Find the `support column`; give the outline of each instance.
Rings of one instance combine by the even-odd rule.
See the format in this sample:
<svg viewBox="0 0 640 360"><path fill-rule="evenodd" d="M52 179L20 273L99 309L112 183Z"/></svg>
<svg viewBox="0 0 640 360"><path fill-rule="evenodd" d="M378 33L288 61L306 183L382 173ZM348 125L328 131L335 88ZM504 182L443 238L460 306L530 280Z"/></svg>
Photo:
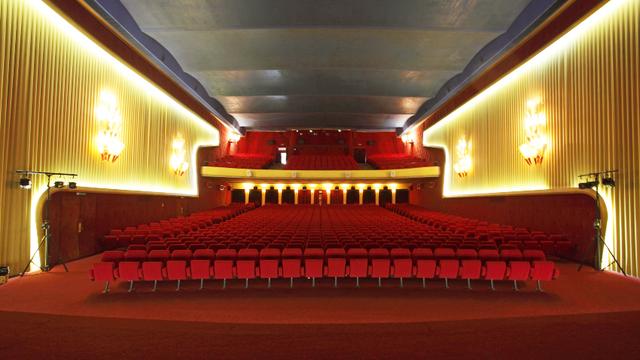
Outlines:
<svg viewBox="0 0 640 360"><path fill-rule="evenodd" d="M266 189L263 188L261 192L261 205L264 206L266 202Z"/></svg>
<svg viewBox="0 0 640 360"><path fill-rule="evenodd" d="M379 189L375 189L375 205L378 206L379 206Z"/></svg>
<svg viewBox="0 0 640 360"><path fill-rule="evenodd" d="M310 192L311 196L310 200L310 204L313 205L315 201L314 202L315 198L314 194L315 190L313 189L311 189Z"/></svg>
<svg viewBox="0 0 640 360"><path fill-rule="evenodd" d="M278 205L282 205L282 189L278 189Z"/></svg>
<svg viewBox="0 0 640 360"><path fill-rule="evenodd" d="M330 205L331 201L330 198L331 190L328 190L326 191L327 199L326 205Z"/></svg>
<svg viewBox="0 0 640 360"><path fill-rule="evenodd" d="M365 190L361 189L359 191L359 205L363 205L363 191Z"/></svg>
<svg viewBox="0 0 640 360"><path fill-rule="evenodd" d="M396 204L396 189L392 189L392 198L391 200L392 204Z"/></svg>
<svg viewBox="0 0 640 360"><path fill-rule="evenodd" d="M298 205L298 191L296 188L294 191L294 204L297 205Z"/></svg>
<svg viewBox="0 0 640 360"><path fill-rule="evenodd" d="M347 190L343 190L343 204L346 205L347 203Z"/></svg>

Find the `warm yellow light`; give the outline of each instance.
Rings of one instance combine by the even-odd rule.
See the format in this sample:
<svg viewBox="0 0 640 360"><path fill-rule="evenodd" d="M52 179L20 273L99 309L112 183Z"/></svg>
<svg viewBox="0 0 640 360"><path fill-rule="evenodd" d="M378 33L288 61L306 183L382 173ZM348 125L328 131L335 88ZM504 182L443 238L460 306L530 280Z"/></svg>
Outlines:
<svg viewBox="0 0 640 360"><path fill-rule="evenodd" d="M349 186L348 184L342 184L341 187L343 190L343 191L347 191L347 190Z"/></svg>
<svg viewBox="0 0 640 360"><path fill-rule="evenodd" d="M529 165L535 164L539 166L542 162L549 142L547 137L544 132L546 125L546 115L542 109L541 101L540 98L535 98L527 101L527 112L525 118L525 122L524 126L526 135L526 142L520 145L519 149L521 154Z"/></svg>
<svg viewBox="0 0 640 360"><path fill-rule="evenodd" d="M398 186L398 184L396 183L392 183L388 185L389 188L394 191L397 190Z"/></svg>
<svg viewBox="0 0 640 360"><path fill-rule="evenodd" d="M180 134L177 137L173 139L171 149L172 147L172 151L169 162L171 168L175 174L181 176L185 174L189 167L189 164L186 160L186 151L185 142L184 138Z"/></svg>
<svg viewBox="0 0 640 360"><path fill-rule="evenodd" d="M114 162L118 159L124 148L124 144L121 139L121 131L122 121L118 105L116 96L108 90L103 90L100 95L94 111L98 125L99 131L96 140L96 146L102 160L107 161Z"/></svg>
<svg viewBox="0 0 640 360"><path fill-rule="evenodd" d="M229 133L229 137L228 138L229 142L237 143L240 140L241 136L239 133L233 131Z"/></svg>
<svg viewBox="0 0 640 360"><path fill-rule="evenodd" d="M245 191L250 191L255 185L252 183L245 183L244 182L243 187Z"/></svg>
<svg viewBox="0 0 640 360"><path fill-rule="evenodd" d="M365 187L365 184L358 184L358 187L360 191L363 191Z"/></svg>
<svg viewBox="0 0 640 360"><path fill-rule="evenodd" d="M292 186L295 192L296 192L300 189L301 185L299 184L293 184Z"/></svg>
<svg viewBox="0 0 640 360"><path fill-rule="evenodd" d="M324 186L325 191L330 192L332 190L333 186L333 184L329 183L325 183L324 185L323 183L323 188Z"/></svg>
<svg viewBox="0 0 640 360"><path fill-rule="evenodd" d="M377 184L377 183L373 185L374 189L377 191L379 191L381 188L381 184Z"/></svg>
<svg viewBox="0 0 640 360"><path fill-rule="evenodd" d="M282 191L284 188L284 184L277 184L276 187L278 191Z"/></svg>
<svg viewBox="0 0 640 360"><path fill-rule="evenodd" d="M454 170L459 177L464 177L468 175L471 170L472 166L472 162L471 153L472 146L471 142L466 140L466 139L463 135L459 140L456 146L456 150L457 160L453 165Z"/></svg>
<svg viewBox="0 0 640 360"><path fill-rule="evenodd" d="M317 184L309 184L308 187L312 190L314 190L316 188Z"/></svg>
<svg viewBox="0 0 640 360"><path fill-rule="evenodd" d="M261 184L261 186L262 190L266 190L267 189L269 185L265 183Z"/></svg>

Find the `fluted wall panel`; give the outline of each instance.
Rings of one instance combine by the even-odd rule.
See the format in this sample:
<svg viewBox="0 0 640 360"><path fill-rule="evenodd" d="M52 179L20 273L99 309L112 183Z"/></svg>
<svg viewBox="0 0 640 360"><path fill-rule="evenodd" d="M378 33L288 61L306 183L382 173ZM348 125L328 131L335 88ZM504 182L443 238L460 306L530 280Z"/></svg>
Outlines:
<svg viewBox="0 0 640 360"><path fill-rule="evenodd" d="M443 194L447 197L523 191L556 191L577 186L579 174L609 169L620 169L615 189L605 188L603 194L609 217L606 233L606 240L629 273L639 276L640 257L638 251L639 219L640 135L640 0L615 0L610 1L581 23L532 58L435 124L423 132L423 145L444 148L447 156ZM524 122L527 100L539 98L547 118L546 133L551 141L542 165L527 166L519 152L519 145L525 142ZM463 135L472 142L471 154L473 166L467 177L458 177L451 168L457 160L455 145ZM605 255L603 264L608 265L611 259Z"/></svg>
<svg viewBox="0 0 640 360"><path fill-rule="evenodd" d="M46 177L33 176L33 188L29 191L19 189L16 169L78 173L78 187L197 196L197 169L195 157L198 146L219 146L220 136L218 129L189 110L131 69L66 21L43 2L36 0L7 0L0 2L0 252L0 264L9 264L15 272L26 264L31 253L36 249L39 237L37 205L46 186ZM122 118L121 138L126 146L116 163L102 161L96 149L96 139L99 129L95 114L95 109L103 90L115 95ZM181 177L170 169L169 159L172 153L172 141L178 136L184 137L190 169Z"/></svg>

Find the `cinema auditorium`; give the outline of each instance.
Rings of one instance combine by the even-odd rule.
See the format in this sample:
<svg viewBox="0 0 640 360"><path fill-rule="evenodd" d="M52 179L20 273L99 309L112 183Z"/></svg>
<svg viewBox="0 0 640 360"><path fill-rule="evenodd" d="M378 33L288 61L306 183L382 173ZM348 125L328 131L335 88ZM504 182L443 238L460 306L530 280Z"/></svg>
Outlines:
<svg viewBox="0 0 640 360"><path fill-rule="evenodd" d="M0 359L465 359L640 359L640 0L0 0Z"/></svg>

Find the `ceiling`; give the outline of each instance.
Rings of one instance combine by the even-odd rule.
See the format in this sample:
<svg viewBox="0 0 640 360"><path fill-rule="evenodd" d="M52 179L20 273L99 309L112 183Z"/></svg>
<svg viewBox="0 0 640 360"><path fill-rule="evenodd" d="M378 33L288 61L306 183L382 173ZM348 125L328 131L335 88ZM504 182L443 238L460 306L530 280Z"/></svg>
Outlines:
<svg viewBox="0 0 640 360"><path fill-rule="evenodd" d="M256 129L318 128L388 129L400 127L450 79L463 70L478 51L508 29L528 4L528 0L260 0L120 0L140 29L169 51L184 71L198 80L208 95L216 99L237 121L240 126Z"/></svg>

